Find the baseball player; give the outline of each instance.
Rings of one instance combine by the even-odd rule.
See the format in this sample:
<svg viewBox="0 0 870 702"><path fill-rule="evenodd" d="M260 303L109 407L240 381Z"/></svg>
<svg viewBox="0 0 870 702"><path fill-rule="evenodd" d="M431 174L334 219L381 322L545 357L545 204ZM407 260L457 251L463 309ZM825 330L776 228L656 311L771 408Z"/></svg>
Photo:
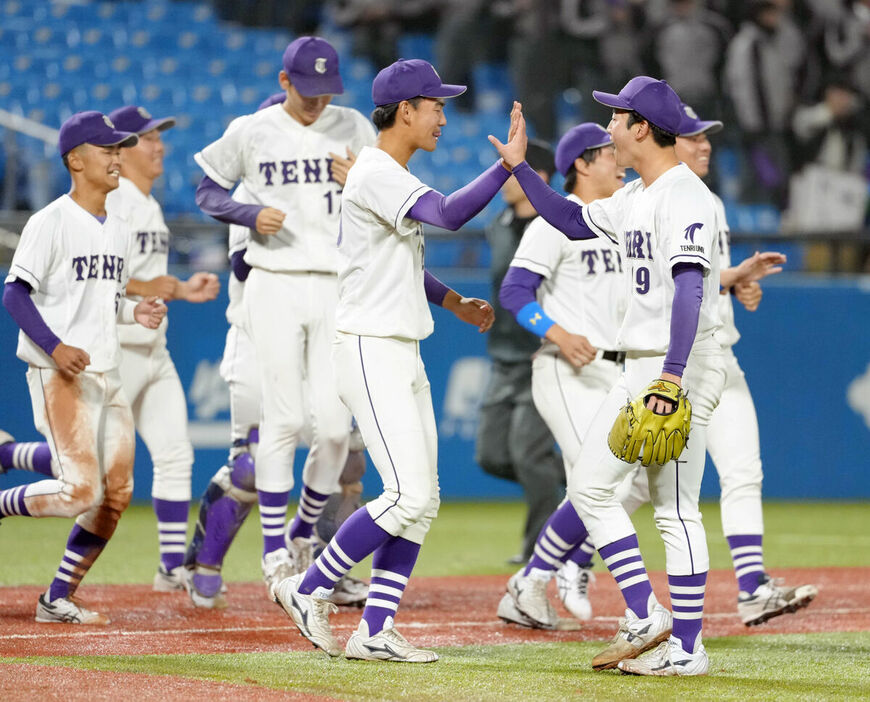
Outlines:
<svg viewBox="0 0 870 702"><path fill-rule="evenodd" d="M245 283L244 306L247 326L255 346L261 381L262 411L255 473L264 543L262 566L268 590L310 558L314 522L335 490L347 456L350 415L337 396L329 355L338 285L336 248L341 187L330 171L330 153L355 152L374 141L373 128L357 110L330 105L331 96L343 92L336 52L328 42L316 37L302 37L287 45L279 78L286 100L249 116L194 157L206 174L197 192L197 202L205 212L223 221L247 227L253 231L243 260L252 268ZM293 455L307 423L314 429L305 469L300 503L308 519L293 520L290 543L295 546L296 566L285 544L284 531L288 495L293 483ZM234 202L228 190L241 181L253 204ZM309 418L303 415L303 383L318 390L309 395Z"/></svg>
<svg viewBox="0 0 870 702"><path fill-rule="evenodd" d="M703 182L675 157L674 146L682 115L680 100L667 83L641 75L630 80L617 95L594 91L595 100L614 109L608 129L615 145L618 165L635 169L641 177L610 197L582 206L561 197L540 180L523 160L521 138L511 148L496 144L540 214L569 238L608 237L622 247L623 279L629 299L616 345L627 352L625 370L593 419L569 482L568 494L604 561L618 583L628 608L613 642L591 661L595 670L619 667L624 672L646 675L705 675L710 664L701 640L701 620L709 558L698 502L705 457L705 431L724 386L725 370L720 345L713 335L720 324L718 316L719 259L716 238L719 228L714 200ZM673 615L656 601L639 551L636 532L616 493L621 483L635 469L634 461L623 460L608 446L608 436L627 398L640 396L649 415L664 417L685 412L684 388L692 394L692 440L677 459L651 464L653 456L644 455L656 520L664 541ZM654 654L638 661L636 656L658 645Z"/></svg>
<svg viewBox="0 0 870 702"><path fill-rule="evenodd" d="M135 303L125 297L131 241L127 221L105 208L106 195L119 186L121 148L135 146L137 135L117 130L108 117L96 111L75 113L60 127L58 148L71 177L72 189L28 219L12 261L2 301L20 328L17 356L28 363L27 379L32 401L36 428L47 438L59 477L0 491L0 518L14 515L76 517L55 577L48 590L39 597L35 620L49 623L107 624L108 618L72 599L80 582L111 537L133 491L134 421L119 376L120 352L117 325L136 322L153 330L159 327L167 308L154 296Z"/></svg>
<svg viewBox="0 0 870 702"><path fill-rule="evenodd" d="M122 351L120 372L125 392L132 408L135 426L147 447L153 463L152 504L157 520L160 562L153 580L154 591L168 592L184 588L183 560L190 500L193 450L188 434L185 393L166 345L166 318L157 331L128 326L119 330ZM139 135L138 144L122 153L120 186L107 196L107 208L126 217L132 229L133 243L127 292L134 300L154 295L165 301L180 300L197 303L213 300L219 292L219 281L213 273L196 272L186 282L168 274L169 232L160 206L151 193L154 181L163 174L164 145L161 134L175 125L174 117L154 118L142 106L128 105L115 110L108 115L118 128Z"/></svg>
<svg viewBox="0 0 870 702"><path fill-rule="evenodd" d="M492 371L480 411L474 459L485 472L496 477L517 482L522 486L527 507L522 549L510 562L526 563L531 557L537 535L553 510L557 507L564 493L564 472L554 439L532 400L532 371L531 356L541 343L536 336L520 326L508 310L494 303L495 321L487 337L487 349L492 361ZM515 179L509 179L502 190L502 196L508 206L485 230L492 258L490 269L493 297L497 299L499 289L524 231L537 214ZM547 143L531 140L527 152L527 160L547 181L553 174L553 150Z"/></svg>
<svg viewBox="0 0 870 702"><path fill-rule="evenodd" d="M607 238L571 241L539 216L526 229L500 290L501 302L525 328L544 340L533 361L531 387L535 405L560 445L567 474L576 467L584 436L598 408L619 377L625 353L615 351L617 334L625 309L620 252ZM587 594L594 548L573 505L566 498L540 531L529 563L511 578L497 613L504 620L531 627L556 628L559 618L546 597L547 583L558 570L559 595L570 612L581 621L593 616ZM605 129L593 123L583 123L569 130L560 140L555 153L556 169L566 178L564 187L570 201L583 205L597 199L609 197L623 186L624 169L617 164L613 142Z"/></svg>
<svg viewBox="0 0 870 702"><path fill-rule="evenodd" d="M763 563L762 471L757 416L745 376L731 347L741 338L734 321L731 293L750 311L756 310L761 298L761 288L755 278L779 272L786 258L773 252L759 254L731 268L729 230L722 201L714 194L719 223L718 242L722 272L721 280L722 292L718 298L719 312L723 325L714 335L724 348L726 380L719 406L713 414L706 433L707 448L719 475L721 490L721 515L723 531L729 545L739 589L737 608L743 622L748 626L760 624L771 618L807 606L818 592L814 585L788 587L775 581L766 574ZM708 136L722 129L722 122L701 120L689 106L683 105L682 121L676 144L676 156L702 179L708 175L712 148ZM748 268L755 268L758 272L746 274Z"/></svg>
<svg viewBox="0 0 870 702"><path fill-rule="evenodd" d="M333 657L342 651L330 628L328 595L339 578L368 555L373 554L371 587L361 622L346 644L347 658L420 663L437 661L437 654L410 644L395 628L395 616L424 539L439 506L436 425L430 391L418 344L434 330L427 301L450 309L458 318L486 332L494 320L493 308L483 300L462 298L424 270L422 222L455 230L477 214L509 178L509 172L499 161L466 187L446 197L426 186L408 171L407 162L418 149L435 150L445 122L445 100L463 93L466 86L444 84L429 62L416 59L397 61L379 72L372 85L373 121L379 132L377 146L363 148L350 172L344 189L340 240L339 295L333 358L340 395L358 422L362 436L385 487L382 494L349 517L308 571L280 582L275 597L307 639ZM512 115L511 137L516 131L520 116L517 105Z"/></svg>

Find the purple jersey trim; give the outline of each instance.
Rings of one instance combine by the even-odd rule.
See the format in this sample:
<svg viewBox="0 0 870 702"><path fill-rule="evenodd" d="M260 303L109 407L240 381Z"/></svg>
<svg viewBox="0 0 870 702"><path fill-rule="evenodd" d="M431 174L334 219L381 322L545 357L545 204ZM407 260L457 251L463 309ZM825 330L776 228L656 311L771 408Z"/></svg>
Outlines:
<svg viewBox="0 0 870 702"><path fill-rule="evenodd" d="M256 218L262 207L258 205L244 204L233 200L228 190L207 176L203 177L196 191L195 198L196 203L203 212L224 223L241 225L256 231Z"/></svg>
<svg viewBox="0 0 870 702"><path fill-rule="evenodd" d="M252 267L244 261L244 256L247 248L231 253L231 266L234 276L241 282L245 281Z"/></svg>
<svg viewBox="0 0 870 702"><path fill-rule="evenodd" d="M669 348L663 365L663 371L682 377L696 335L700 310L703 297L703 274L700 264L678 263L672 269L675 289L672 307Z"/></svg>
<svg viewBox="0 0 870 702"><path fill-rule="evenodd" d="M497 162L464 187L447 196L433 190L428 191L418 198L406 216L415 220L454 231L458 229L479 213L490 201L510 177L510 173Z"/></svg>
<svg viewBox="0 0 870 702"><path fill-rule="evenodd" d="M560 231L568 238L574 240L581 240L597 238L597 234L586 223L583 217L583 207L576 203L564 197L548 186L527 162L523 162L513 169L513 173L537 212L548 222Z"/></svg>
<svg viewBox="0 0 870 702"><path fill-rule="evenodd" d="M503 307L516 317L522 308L528 304L536 301L536 293L543 280L543 276L524 268L510 266L504 278L499 293L499 301Z"/></svg>
<svg viewBox="0 0 870 702"><path fill-rule="evenodd" d="M450 288L427 270L424 270L424 285L426 297L429 302L438 306L443 306L443 302Z"/></svg>
<svg viewBox="0 0 870 702"><path fill-rule="evenodd" d="M31 297L31 288L29 284L17 279L6 284L3 294L2 301L9 313L24 333L50 357L52 353L61 341L46 324L36 307Z"/></svg>

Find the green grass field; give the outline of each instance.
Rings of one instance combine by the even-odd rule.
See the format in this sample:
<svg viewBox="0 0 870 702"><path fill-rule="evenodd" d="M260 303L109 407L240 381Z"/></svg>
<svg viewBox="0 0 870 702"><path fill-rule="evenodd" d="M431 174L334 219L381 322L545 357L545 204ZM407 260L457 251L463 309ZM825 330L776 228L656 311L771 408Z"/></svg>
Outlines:
<svg viewBox="0 0 870 702"><path fill-rule="evenodd" d="M335 660L310 652L202 655L24 657L1 659L0 663L38 663L84 669L171 675L288 690L346 700L508 700L618 699L817 700L870 699L870 632L713 638L704 640L713 662L709 677L678 680L645 679L591 671L587 662L602 645L598 642L582 642L441 648L442 661L430 666L381 665ZM870 566L870 535L866 532L870 510L865 503L777 503L765 504L767 567ZM420 575L505 574L513 570L504 561L517 549L523 506L513 503L446 503L434 525L415 572ZM0 585L47 584L53 575L70 523L60 520L7 519L0 528ZM154 518L148 506L136 505L124 517L116 535L85 583L149 583L157 562ZM259 579L260 536L257 516L252 514L227 560L225 574L229 581L249 581ZM663 548L652 524L651 513L646 507L634 517L649 570L664 569ZM730 558L721 531L717 504L704 506L713 568L730 568Z"/></svg>

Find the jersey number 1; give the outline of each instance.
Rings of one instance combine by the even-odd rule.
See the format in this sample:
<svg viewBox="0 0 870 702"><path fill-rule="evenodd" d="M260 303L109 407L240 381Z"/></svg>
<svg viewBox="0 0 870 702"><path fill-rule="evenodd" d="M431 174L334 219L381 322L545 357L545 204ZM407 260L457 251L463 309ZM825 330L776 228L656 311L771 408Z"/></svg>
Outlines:
<svg viewBox="0 0 870 702"><path fill-rule="evenodd" d="M333 193L333 191L327 191L323 196L327 202L328 214L332 215L334 211L338 212L340 209L341 202L340 198L342 190L338 190ZM335 199L335 210L333 202Z"/></svg>

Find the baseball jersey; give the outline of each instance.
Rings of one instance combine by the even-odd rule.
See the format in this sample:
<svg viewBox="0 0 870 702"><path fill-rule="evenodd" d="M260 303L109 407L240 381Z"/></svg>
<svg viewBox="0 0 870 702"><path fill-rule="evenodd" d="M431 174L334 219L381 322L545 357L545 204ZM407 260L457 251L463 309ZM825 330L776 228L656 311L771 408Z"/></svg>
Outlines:
<svg viewBox="0 0 870 702"><path fill-rule="evenodd" d="M570 240L539 216L527 227L510 266L525 268L544 277L537 293L537 300L546 314L569 332L586 336L590 343L598 349L611 350L616 348L618 332L626 307L623 291L622 263L619 251L605 238L582 240ZM558 350L555 344L545 339L544 346L550 350ZM568 199L583 205L579 197L569 193Z"/></svg>
<svg viewBox="0 0 870 702"><path fill-rule="evenodd" d="M124 295L129 276L126 263L130 255L129 223L117 213L109 212L104 223L78 205L69 195L65 194L31 216L24 227L6 279L7 283L17 279L28 283L33 289L32 300L47 326L65 344L83 349L89 354L91 361L86 371L105 373L117 367L120 360L117 314L119 301ZM55 368L56 364L22 330L19 334L17 354L21 360L38 367Z"/></svg>
<svg viewBox="0 0 870 702"><path fill-rule="evenodd" d="M347 147L356 153L376 140L374 128L362 114L350 108L328 105L314 124L305 127L288 114L280 103L236 121L221 138L206 147L194 157L207 176L228 190L241 180L251 198L251 204L276 208L287 214L278 234L267 236L252 232L245 259L249 265L276 272L311 271L336 273L336 237L341 201L341 187L331 176L329 152L344 154Z"/></svg>
<svg viewBox="0 0 870 702"><path fill-rule="evenodd" d="M118 188L107 194L106 208L109 213L114 212L126 218L129 224L132 239L130 259L127 263L127 272L130 278L143 281L148 281L167 274L170 232L164 220L161 207L152 195L144 193L130 180L121 176ZM121 344L143 346L165 345L168 315L155 331L138 324L121 326L118 331ZM141 296L131 296L132 299L141 300Z"/></svg>
<svg viewBox="0 0 870 702"><path fill-rule="evenodd" d="M365 146L348 174L344 190L338 250L339 301L336 312L336 330L354 334L385 337L394 336L419 340L431 335L434 325L424 288L424 245L422 223L405 217L407 212L422 195L431 190L383 150Z"/></svg>
<svg viewBox="0 0 870 702"><path fill-rule="evenodd" d="M228 280L228 293L229 301L226 311L226 318L229 324L244 327L246 318L243 305L244 283L238 280L231 271ZM250 242L251 230L241 225L231 224L229 228L228 253L230 259L234 253L247 248ZM243 185L240 185L235 191L232 196L234 200L243 203L250 204L251 199Z"/></svg>
<svg viewBox="0 0 870 702"><path fill-rule="evenodd" d="M729 293L720 294L718 302L720 319L722 327L715 332L714 337L725 347L733 346L739 340L740 336L735 324L732 297ZM730 228L727 222L723 201L713 192L714 201L716 205L719 225L718 241L720 260L720 266L722 270L731 266L730 243Z"/></svg>
<svg viewBox="0 0 870 702"><path fill-rule="evenodd" d="M627 308L617 339L618 349L665 353L669 347L671 311L674 293L672 267L678 263L700 264L704 271L704 290L694 345L711 342L713 333L720 325L718 309L719 277L718 216L712 194L706 186L686 165L681 163L662 174L647 188L641 178L633 181L608 198L594 201L583 209L583 217L590 228L618 243L621 249Z"/></svg>

